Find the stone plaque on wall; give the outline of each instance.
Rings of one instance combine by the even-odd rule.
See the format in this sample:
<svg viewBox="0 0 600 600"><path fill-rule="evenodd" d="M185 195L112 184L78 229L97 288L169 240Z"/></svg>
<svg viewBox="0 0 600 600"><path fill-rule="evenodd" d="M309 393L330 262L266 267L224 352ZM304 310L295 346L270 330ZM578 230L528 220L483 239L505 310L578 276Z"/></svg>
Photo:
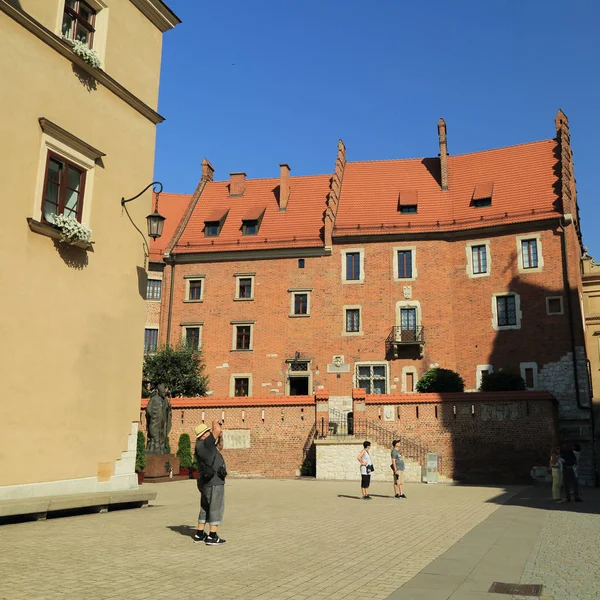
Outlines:
<svg viewBox="0 0 600 600"><path fill-rule="evenodd" d="M250 430L229 430L223 429L223 449L246 449L250 448Z"/></svg>
<svg viewBox="0 0 600 600"><path fill-rule="evenodd" d="M327 373L343 373L350 372L350 365L344 363L344 355L337 355L332 357L332 364L327 364Z"/></svg>
<svg viewBox="0 0 600 600"><path fill-rule="evenodd" d="M383 415L384 421L394 421L394 406L387 405L383 407Z"/></svg>
<svg viewBox="0 0 600 600"><path fill-rule="evenodd" d="M403 286L403 295L405 299L411 299L412 297L412 287L410 286Z"/></svg>

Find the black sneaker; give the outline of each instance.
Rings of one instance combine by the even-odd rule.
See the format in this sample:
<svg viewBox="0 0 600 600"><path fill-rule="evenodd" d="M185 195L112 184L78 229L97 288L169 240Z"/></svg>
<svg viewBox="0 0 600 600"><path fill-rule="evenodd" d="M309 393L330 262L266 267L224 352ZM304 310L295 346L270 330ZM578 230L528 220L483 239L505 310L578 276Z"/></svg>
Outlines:
<svg viewBox="0 0 600 600"><path fill-rule="evenodd" d="M194 534L193 538L193 542L196 543L202 542L206 540L207 534L203 531L198 531Z"/></svg>
<svg viewBox="0 0 600 600"><path fill-rule="evenodd" d="M225 540L221 538L215 533L214 535L212 534L207 535L205 539L205 544L210 546L214 546L219 545L226 543L226 540Z"/></svg>
<svg viewBox="0 0 600 600"><path fill-rule="evenodd" d="M401 498L400 494L396 494L395 493L394 498Z"/></svg>
<svg viewBox="0 0 600 600"><path fill-rule="evenodd" d="M398 497L405 499L407 498L405 494L402 494Z"/></svg>

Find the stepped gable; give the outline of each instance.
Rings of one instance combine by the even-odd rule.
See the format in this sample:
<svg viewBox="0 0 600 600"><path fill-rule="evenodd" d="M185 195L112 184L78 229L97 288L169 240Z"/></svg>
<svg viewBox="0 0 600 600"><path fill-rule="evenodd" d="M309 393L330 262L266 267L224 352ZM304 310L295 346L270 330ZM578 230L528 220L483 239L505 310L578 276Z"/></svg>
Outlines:
<svg viewBox="0 0 600 600"><path fill-rule="evenodd" d="M561 205L556 190L557 140L551 139L531 143L455 156L447 155L447 190L442 189L440 158L424 158L367 162L347 162L344 179L333 237L353 235L459 230L553 218L561 214ZM417 213L401 213L399 207L404 204L417 204ZM491 195L491 205L477 208L474 201Z"/></svg>
<svg viewBox="0 0 600 600"><path fill-rule="evenodd" d="M331 175L291 176L284 172L286 189L284 203L280 207L280 178L258 179L246 179L245 173L233 173L229 181L207 181L186 227L172 251L177 254L208 252L286 248L323 247L323 221ZM243 220L258 220L258 233L254 235L245 235L242 229ZM219 220L220 228L217 236L205 237L205 223Z"/></svg>
<svg viewBox="0 0 600 600"><path fill-rule="evenodd" d="M192 194L182 194L168 193L162 192L159 198L159 211L166 219L164 223L162 236L155 240L149 238L150 261L157 262L162 262L166 251L175 233L183 215L190 202ZM153 207L155 200L153 195Z"/></svg>

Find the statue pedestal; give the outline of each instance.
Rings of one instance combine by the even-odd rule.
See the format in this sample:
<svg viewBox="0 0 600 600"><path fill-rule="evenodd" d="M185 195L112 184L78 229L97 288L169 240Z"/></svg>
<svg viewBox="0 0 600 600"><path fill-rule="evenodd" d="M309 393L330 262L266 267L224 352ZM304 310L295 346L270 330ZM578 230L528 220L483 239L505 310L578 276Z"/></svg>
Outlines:
<svg viewBox="0 0 600 600"><path fill-rule="evenodd" d="M178 475L179 471L179 457L171 454L147 454L146 458L145 479L148 479L162 477L168 477L169 473L165 466L169 463L174 475Z"/></svg>

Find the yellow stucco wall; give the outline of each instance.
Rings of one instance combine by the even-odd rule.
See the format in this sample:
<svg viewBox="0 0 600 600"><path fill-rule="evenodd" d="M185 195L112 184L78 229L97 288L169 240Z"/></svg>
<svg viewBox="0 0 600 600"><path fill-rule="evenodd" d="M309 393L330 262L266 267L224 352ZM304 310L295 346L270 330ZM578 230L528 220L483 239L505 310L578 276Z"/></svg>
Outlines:
<svg viewBox="0 0 600 600"><path fill-rule="evenodd" d="M145 307L140 288L145 288L142 241L120 206L119 198L133 196L152 181L155 138L155 125L103 86L88 90L74 71L73 64L0 10L0 36L3 42L0 57L0 169L3 183L0 285L2 304L0 315L0 359L3 397L0 424L0 486L98 476L99 464L114 463L126 449L132 423L138 421ZM87 264L70 264L70 256L50 238L31 232L26 221L42 205L36 189L43 142L38 119L43 116L107 155L95 166L89 223L93 231L94 252L87 252ZM141 55L131 60L127 53L120 58L121 83L139 81L146 94L155 96L159 81L160 33L154 28L142 46L149 48L143 74L139 74ZM151 210L150 192L128 206L135 223L145 231L145 217ZM134 6L127 27L147 35L150 23ZM107 71L111 62L116 61L117 47L111 50L109 37ZM35 18L52 22L52 16L41 11ZM22 0L22 6L52 4Z"/></svg>
<svg viewBox="0 0 600 600"><path fill-rule="evenodd" d="M587 352L590 365L594 402L600 419L600 264L596 264L591 258L582 260L583 300L585 316L586 340ZM596 427L600 432L600 423L597 418Z"/></svg>

